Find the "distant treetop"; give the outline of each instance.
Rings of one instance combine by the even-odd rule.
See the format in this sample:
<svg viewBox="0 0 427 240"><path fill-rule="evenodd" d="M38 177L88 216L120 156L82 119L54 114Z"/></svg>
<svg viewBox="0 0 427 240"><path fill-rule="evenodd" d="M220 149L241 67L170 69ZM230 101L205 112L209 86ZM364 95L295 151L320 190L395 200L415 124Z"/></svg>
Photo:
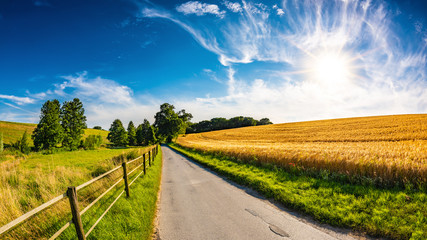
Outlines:
<svg viewBox="0 0 427 240"><path fill-rule="evenodd" d="M250 126L266 125L273 124L268 118L263 118L258 121L251 117L238 116L229 119L218 117L210 120L206 120L196 123L191 124L186 128L186 133L195 133L211 131L218 130L236 128Z"/></svg>

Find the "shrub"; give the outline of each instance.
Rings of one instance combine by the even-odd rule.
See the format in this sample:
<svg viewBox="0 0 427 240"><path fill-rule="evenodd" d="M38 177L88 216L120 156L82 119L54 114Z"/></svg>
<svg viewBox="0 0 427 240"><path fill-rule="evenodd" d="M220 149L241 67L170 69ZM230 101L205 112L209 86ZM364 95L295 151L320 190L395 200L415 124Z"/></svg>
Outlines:
<svg viewBox="0 0 427 240"><path fill-rule="evenodd" d="M83 147L87 150L93 150L100 147L103 141L101 135L89 135L85 140L83 144Z"/></svg>

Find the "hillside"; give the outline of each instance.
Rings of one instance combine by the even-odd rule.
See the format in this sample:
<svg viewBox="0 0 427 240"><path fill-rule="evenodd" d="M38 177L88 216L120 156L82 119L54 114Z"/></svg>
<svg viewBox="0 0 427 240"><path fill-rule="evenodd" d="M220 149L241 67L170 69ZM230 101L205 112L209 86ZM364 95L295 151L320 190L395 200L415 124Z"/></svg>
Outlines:
<svg viewBox="0 0 427 240"><path fill-rule="evenodd" d="M239 158L243 160L270 163L283 167L295 166L306 169L326 170L350 176L363 177L369 177L376 180L382 185L390 185L411 183L415 185L425 185L427 181L427 114L417 114L415 115L404 115L369 117L326 120L269 125L217 131L195 134L191 134L181 137L177 141L180 145L205 151L215 152Z"/></svg>
<svg viewBox="0 0 427 240"><path fill-rule="evenodd" d="M27 133L30 137L35 128L36 128L37 124L27 123L20 123L14 122L0 121L0 130L3 134L5 144L9 144L15 142L20 138L21 138L24 132L27 131ZM83 138L85 138L89 135L100 135L103 137L104 143L108 143L109 141L107 139L108 132L109 131L92 129L88 128L87 130L86 128L84 133ZM29 138L30 144L30 146L33 146L33 142L31 138Z"/></svg>

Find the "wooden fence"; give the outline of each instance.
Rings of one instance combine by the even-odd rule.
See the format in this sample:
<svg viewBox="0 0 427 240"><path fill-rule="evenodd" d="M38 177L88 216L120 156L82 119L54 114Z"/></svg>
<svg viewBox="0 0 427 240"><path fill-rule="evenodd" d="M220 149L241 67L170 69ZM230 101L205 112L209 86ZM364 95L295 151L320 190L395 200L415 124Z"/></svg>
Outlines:
<svg viewBox="0 0 427 240"><path fill-rule="evenodd" d="M65 198L68 197L70 205L70 209L72 214L72 219L63 226L53 235L48 239L55 239L70 226L73 224L75 225L76 233L79 240L85 239L92 231L105 215L122 195L126 192L126 197L130 197L130 192L129 188L141 174L146 174L146 163L147 159L150 167L158 153L159 146L157 145L136 159L123 162L122 165L115 168L76 187L73 186L69 187L65 193L52 199L49 201L30 211L10 222L0 228L0 238L4 234L18 226L38 213ZM82 189L116 171L121 168L123 169L123 178L121 178L88 205L81 211L79 210L77 196L77 192ZM81 215L88 211L88 210L111 190L123 180L125 188L115 199L85 234L81 219ZM134 178L132 182L128 183L128 176L141 167L144 169ZM127 165L134 162L142 158L142 163L137 166L128 172Z"/></svg>

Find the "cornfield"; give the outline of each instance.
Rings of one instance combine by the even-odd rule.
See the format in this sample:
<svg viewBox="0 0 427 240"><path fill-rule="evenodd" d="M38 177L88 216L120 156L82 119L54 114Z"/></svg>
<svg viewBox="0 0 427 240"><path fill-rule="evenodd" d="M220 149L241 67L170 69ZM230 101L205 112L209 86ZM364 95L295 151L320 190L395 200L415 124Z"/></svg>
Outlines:
<svg viewBox="0 0 427 240"><path fill-rule="evenodd" d="M353 177L374 179L378 183L382 185L412 185L416 187L427 186L427 114L416 114L414 115L404 115L369 117L327 120L279 124L223 130L196 134L191 134L178 138L177 143L182 146L212 153L227 155L243 161L256 161L275 165L286 168L296 168L304 170L324 170Z"/></svg>

